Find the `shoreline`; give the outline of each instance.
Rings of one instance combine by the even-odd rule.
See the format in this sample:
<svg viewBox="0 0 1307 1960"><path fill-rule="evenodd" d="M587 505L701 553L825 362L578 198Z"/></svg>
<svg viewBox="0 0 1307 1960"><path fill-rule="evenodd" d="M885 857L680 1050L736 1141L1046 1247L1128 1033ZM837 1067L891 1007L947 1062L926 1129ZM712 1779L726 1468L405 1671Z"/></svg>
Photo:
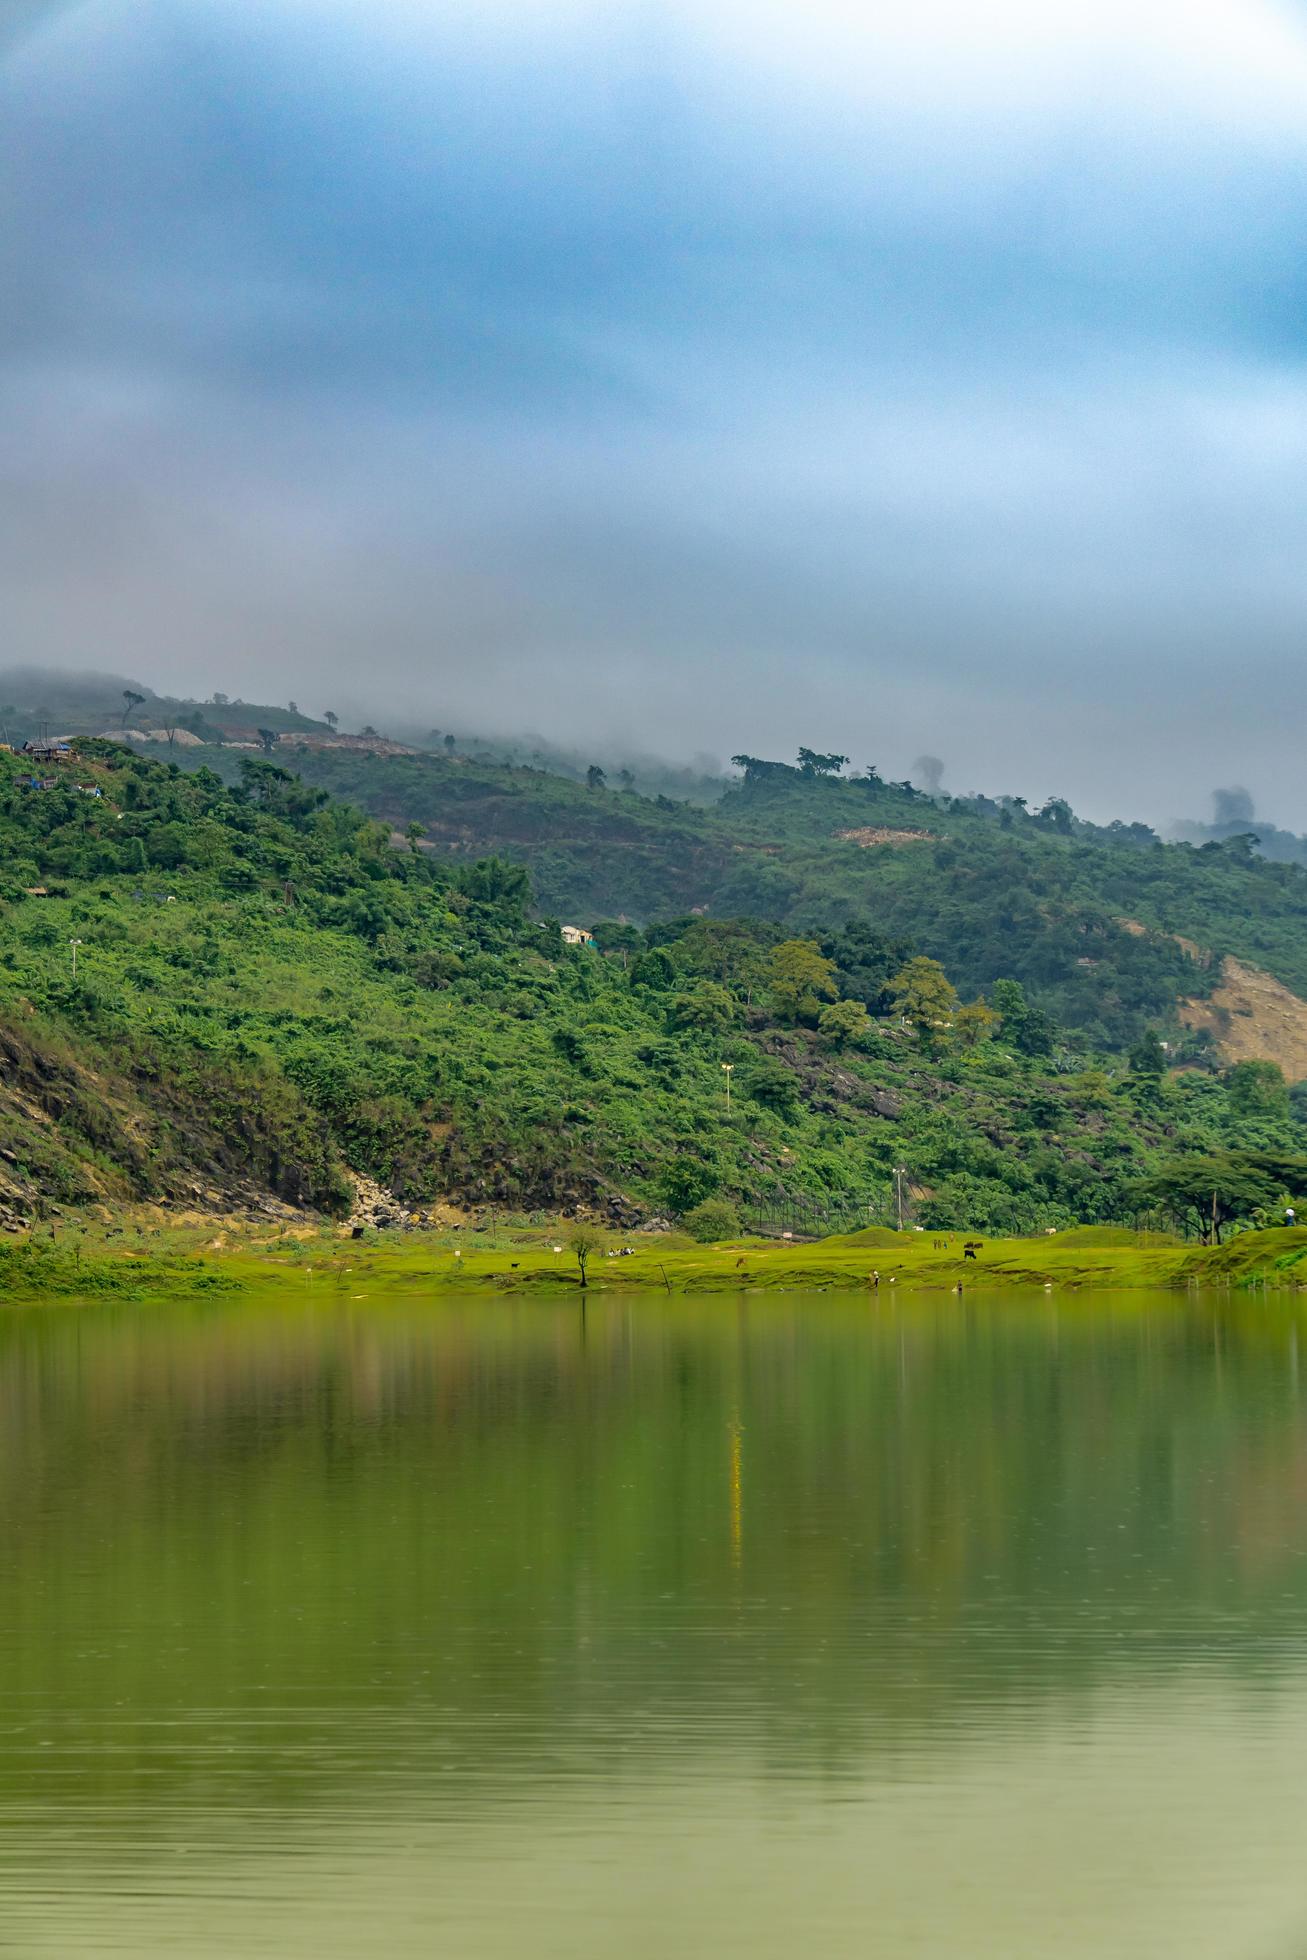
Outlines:
<svg viewBox="0 0 1307 1960"><path fill-rule="evenodd" d="M662 1293L683 1296L774 1291L963 1294L1015 1288L1072 1292L1307 1285L1307 1226L1240 1233L1222 1247L1203 1247L1113 1228L1083 1228L1036 1239L969 1239L964 1233L923 1237L874 1232L797 1244L747 1238L705 1247L680 1238L602 1233L587 1262L587 1294ZM581 1293L577 1260L561 1224L556 1235L506 1229L495 1244L478 1244L471 1233L456 1244L447 1232L355 1241L329 1229L242 1231L229 1223L216 1239L210 1226L137 1225L135 1243L110 1245L103 1229L65 1230L62 1237L31 1234L0 1244L0 1300L129 1299L299 1293L346 1299L435 1293L559 1297Z"/></svg>

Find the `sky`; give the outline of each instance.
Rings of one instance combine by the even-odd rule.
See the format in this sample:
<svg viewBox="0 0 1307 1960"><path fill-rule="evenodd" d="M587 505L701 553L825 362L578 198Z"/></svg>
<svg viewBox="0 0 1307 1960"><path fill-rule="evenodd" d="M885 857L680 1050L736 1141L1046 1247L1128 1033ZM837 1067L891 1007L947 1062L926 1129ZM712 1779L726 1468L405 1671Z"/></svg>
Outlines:
<svg viewBox="0 0 1307 1960"><path fill-rule="evenodd" d="M0 663L114 668L168 691L241 695L473 733L536 733L603 752L791 754L800 741L900 777L923 750L943 758L947 788L1068 797L1083 814L1166 820L1203 811L1215 784L1247 783L1263 815L1307 829L1301 731L1307 711L1307 6L1263 0L802 0L63 0L0 0Z"/></svg>

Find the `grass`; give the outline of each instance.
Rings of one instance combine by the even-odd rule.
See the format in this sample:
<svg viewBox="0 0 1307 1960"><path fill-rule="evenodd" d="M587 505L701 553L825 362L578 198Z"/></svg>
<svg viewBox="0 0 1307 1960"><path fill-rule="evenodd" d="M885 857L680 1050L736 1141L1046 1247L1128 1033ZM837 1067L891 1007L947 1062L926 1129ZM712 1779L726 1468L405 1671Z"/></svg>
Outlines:
<svg viewBox="0 0 1307 1960"><path fill-rule="evenodd" d="M506 1221L496 1227L343 1237L338 1229L191 1216L178 1219L146 1210L116 1225L64 1225L56 1238L32 1235L0 1243L0 1299L191 1296L213 1291L324 1294L352 1299L437 1292L555 1295L578 1291L578 1265L569 1241L576 1227ZM588 1263L588 1290L598 1293L666 1291L680 1295L770 1290L989 1291L1006 1287L1085 1290L1307 1284L1307 1227L1241 1233L1220 1248L1199 1248L1161 1234L1092 1227L1035 1237L983 1239L975 1234L866 1231L805 1244L747 1238L701 1246L681 1234L646 1235L599 1231Z"/></svg>
<svg viewBox="0 0 1307 1960"><path fill-rule="evenodd" d="M330 1228L267 1226L197 1217L176 1222L146 1214L117 1227L63 1227L58 1240L31 1237L0 1245L0 1296L151 1295L208 1291L323 1291L352 1298L437 1291L555 1294L577 1291L579 1267L569 1242L575 1227L505 1224L495 1229L369 1235L357 1242ZM892 1289L946 1291L1039 1285L1070 1289L1168 1287L1196 1276L1217 1282L1257 1277L1271 1259L1286 1267L1307 1254L1307 1228L1290 1233L1248 1234L1216 1253L1200 1252L1162 1235L1092 1230L1031 1238L981 1239L972 1235L868 1232L796 1244L748 1238L704 1247L681 1235L598 1233L588 1268L589 1291L601 1292L735 1293L752 1290Z"/></svg>

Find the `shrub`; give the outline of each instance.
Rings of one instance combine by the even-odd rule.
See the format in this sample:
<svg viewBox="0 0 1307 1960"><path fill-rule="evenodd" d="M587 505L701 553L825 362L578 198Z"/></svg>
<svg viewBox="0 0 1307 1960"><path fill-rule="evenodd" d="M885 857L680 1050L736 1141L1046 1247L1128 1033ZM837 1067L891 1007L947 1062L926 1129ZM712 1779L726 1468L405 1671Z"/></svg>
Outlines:
<svg viewBox="0 0 1307 1960"><path fill-rule="evenodd" d="M674 1214L684 1215L695 1209L717 1189L719 1181L716 1171L698 1159L682 1154L673 1159L664 1169L658 1183L663 1201Z"/></svg>
<svg viewBox="0 0 1307 1960"><path fill-rule="evenodd" d="M729 1203L722 1198L709 1198L698 1204L686 1214L683 1221L685 1228L698 1243L711 1243L736 1237L740 1231L740 1223L737 1215Z"/></svg>

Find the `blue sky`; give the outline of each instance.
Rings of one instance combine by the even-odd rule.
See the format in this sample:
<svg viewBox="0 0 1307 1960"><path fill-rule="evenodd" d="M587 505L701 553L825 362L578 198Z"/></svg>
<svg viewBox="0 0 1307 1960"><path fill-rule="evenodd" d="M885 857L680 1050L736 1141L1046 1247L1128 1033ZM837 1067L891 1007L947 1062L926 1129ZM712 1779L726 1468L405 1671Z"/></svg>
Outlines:
<svg viewBox="0 0 1307 1960"><path fill-rule="evenodd" d="M900 775L923 749L944 757L949 786L1067 793L1086 812L1166 818L1199 809L1213 783L1248 780L1268 815L1307 828L1298 734L1306 704L1307 13L1263 0L879 5L498 0L261 0L22 0L0 54L0 572L7 598L3 658L123 668L157 685L288 698L376 718L409 709L446 728L519 730L678 754L837 746Z"/></svg>

